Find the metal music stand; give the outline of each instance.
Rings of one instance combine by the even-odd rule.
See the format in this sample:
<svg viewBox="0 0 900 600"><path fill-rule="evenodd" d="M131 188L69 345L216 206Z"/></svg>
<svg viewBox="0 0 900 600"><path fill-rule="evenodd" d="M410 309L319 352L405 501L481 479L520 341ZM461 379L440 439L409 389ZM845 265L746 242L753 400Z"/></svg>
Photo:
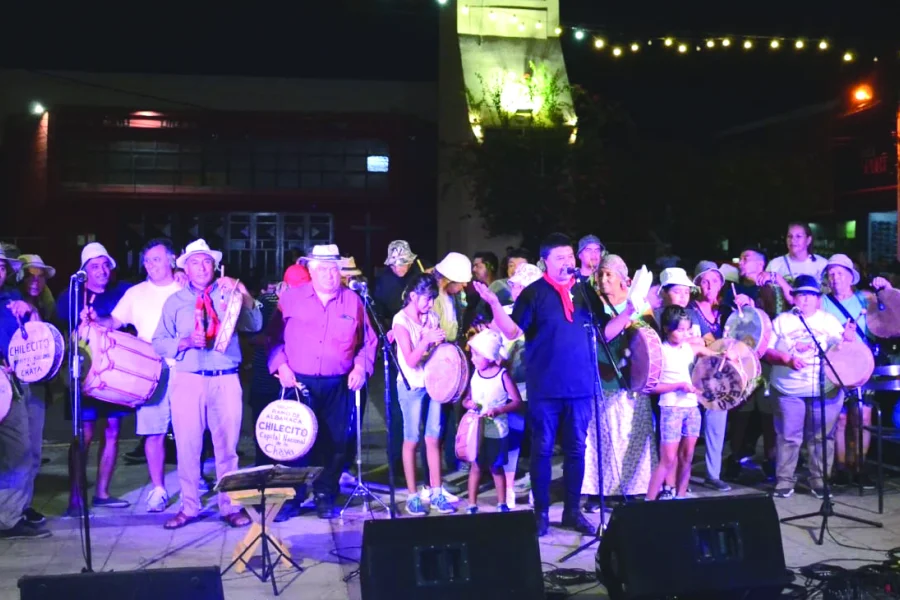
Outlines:
<svg viewBox="0 0 900 600"><path fill-rule="evenodd" d="M215 491L221 493L254 490L259 491L261 499L260 506L260 518L261 533L249 543L243 551L222 571L223 576L240 561L262 582L266 582L270 576L274 595L279 595L274 572L276 566L282 558L301 573L305 570L282 551L279 545L269 534L266 527L266 489L282 487L294 487L311 482L321 473L323 467L287 467L280 465L268 465L260 467L253 467L232 472L223 476L215 486ZM257 541L261 542L262 550L261 554L262 566L260 571L255 570L244 557L255 545ZM273 560L272 547L278 556Z"/></svg>
<svg viewBox="0 0 900 600"><path fill-rule="evenodd" d="M806 329L817 348L819 363L819 389L818 400L820 412L820 421L822 441L822 467L823 499L820 507L817 511L789 517L781 519L782 524L813 517L822 517L819 536L816 541L816 545L822 545L824 540L824 533L828 525L828 519L833 517L879 528L883 527L882 523L842 514L835 512L829 480L827 457L827 436L825 402L825 365L827 364L838 381L842 390L846 390L846 387L810 328L805 318L798 312L796 314Z"/></svg>
<svg viewBox="0 0 900 600"><path fill-rule="evenodd" d="M390 510L384 502L373 494L363 481L362 476L362 449L361 432L362 428L361 405L361 390L356 390L355 395L356 435L356 473L357 483L354 489L350 494L346 503L340 513L341 518L342 517L354 499L360 497L363 499L363 513L367 512L374 517L372 509L369 502L370 498L376 502L390 514Z"/></svg>

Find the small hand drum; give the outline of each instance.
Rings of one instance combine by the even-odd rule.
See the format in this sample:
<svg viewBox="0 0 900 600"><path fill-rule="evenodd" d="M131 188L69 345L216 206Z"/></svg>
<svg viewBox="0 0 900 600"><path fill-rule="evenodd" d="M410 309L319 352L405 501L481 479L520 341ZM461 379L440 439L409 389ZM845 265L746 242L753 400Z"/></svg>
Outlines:
<svg viewBox="0 0 900 600"><path fill-rule="evenodd" d="M772 323L770 318L763 310L749 306L745 306L730 315L726 322L724 330L723 337L737 340L744 343L756 352L759 357L763 356L767 350L772 333Z"/></svg>
<svg viewBox="0 0 900 600"><path fill-rule="evenodd" d="M849 389L857 388L863 386L871 377L875 366L874 357L869 347L860 340L855 340L851 342L844 342L828 350L826 356L837 372L838 378L826 363L825 370L827 378L836 386L841 386L841 382Z"/></svg>
<svg viewBox="0 0 900 600"><path fill-rule="evenodd" d="M425 387L430 398L442 404L458 400L464 393L469 381L469 368L467 358L463 352L456 344L448 343L442 343L436 347L427 361L424 368L425 378Z"/></svg>
<svg viewBox="0 0 900 600"><path fill-rule="evenodd" d="M459 424L455 441L455 448L457 459L471 463L477 460L480 444L484 434L483 420L476 411L469 410L463 416Z"/></svg>

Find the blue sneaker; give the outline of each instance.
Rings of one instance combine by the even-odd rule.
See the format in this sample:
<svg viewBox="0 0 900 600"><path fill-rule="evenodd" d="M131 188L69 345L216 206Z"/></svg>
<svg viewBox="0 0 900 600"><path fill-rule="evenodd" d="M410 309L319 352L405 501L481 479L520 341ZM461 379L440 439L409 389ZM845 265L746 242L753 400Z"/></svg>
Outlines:
<svg viewBox="0 0 900 600"><path fill-rule="evenodd" d="M507 504L503 503L505 504L498 504L497 509L497 511L502 513L506 513L510 512L510 509Z"/></svg>
<svg viewBox="0 0 900 600"><path fill-rule="evenodd" d="M474 505L472 505L467 507L466 512L467 514L472 515L479 513L478 512L478 506Z"/></svg>
<svg viewBox="0 0 900 600"><path fill-rule="evenodd" d="M431 497L431 507L435 509L442 514L448 514L455 513L456 509L442 493Z"/></svg>
<svg viewBox="0 0 900 600"><path fill-rule="evenodd" d="M409 498L406 503L406 510L410 515L417 516L425 516L429 514L429 510L428 509L421 500L417 494Z"/></svg>

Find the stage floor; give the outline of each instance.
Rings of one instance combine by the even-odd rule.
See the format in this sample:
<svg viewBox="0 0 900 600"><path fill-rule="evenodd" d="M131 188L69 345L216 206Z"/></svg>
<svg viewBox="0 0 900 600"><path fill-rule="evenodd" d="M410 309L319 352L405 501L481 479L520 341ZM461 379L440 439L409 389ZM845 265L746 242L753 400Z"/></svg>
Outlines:
<svg viewBox="0 0 900 600"><path fill-rule="evenodd" d="M248 530L227 528L218 518L213 504L208 504L209 518L174 532L163 530L162 523L178 510L177 495L165 513L145 513L144 499L149 491L144 465L125 466L121 461L113 481L112 492L133 502L128 509L95 509L92 520L93 564L95 571L146 569L218 565L223 568L230 563L233 549ZM280 568L277 578L285 596L329 599L360 598L359 577L353 577L360 554L363 518L361 508L351 508L342 520L321 521L311 512L276 526L276 534L285 541L306 571L300 574ZM798 567L826 559L860 560L840 563L845 567L883 560L884 550L900 546L900 487L892 481L886 491L884 515L878 515L875 491L859 497L855 489L838 489L835 509L852 515L884 522L884 528L877 529L837 519L832 521L823 546L814 544L813 535L818 533L819 519L781 526L787 566ZM35 508L48 515L53 536L43 540L0 542L0 600L18 599L17 579L24 575L78 573L84 565L78 521L60 519L67 499L65 444L47 443L44 454L52 460L44 468L39 479ZM231 600L246 600L273 597L271 586L258 580L249 572L239 575L231 571L224 576L225 597ZM551 533L540 541L543 562L556 565L559 558L586 540L573 533L551 527ZM816 510L820 503L800 484L791 499L774 500L782 517ZM367 448L364 452L367 464L383 464L378 424L367 423ZM750 473L745 485L736 486L730 495L772 490L770 485L759 483L758 471ZM592 548L566 563L564 567L578 567L593 572L595 552ZM587 586L580 598L605 598L604 588ZM167 466L167 486L171 493L179 490L173 467ZM492 491L479 498L483 510L495 504ZM697 497L714 494L695 481L692 486ZM551 522L559 522L562 504L556 503L551 512ZM241 445L247 457L252 456L249 437L244 438ZM132 450L133 441L123 441L120 453ZM702 457L702 446L695 460L700 474ZM527 510L527 497L521 497L518 509ZM92 455L89 479L93 482L93 466L97 463ZM562 476L558 458L553 476ZM208 463L206 474L213 476L213 463ZM384 479L380 473L372 473L372 479ZM459 516L426 518L461 518L464 501ZM588 515L596 524L600 515ZM405 494L397 495L401 507ZM382 511L375 518L386 518Z"/></svg>

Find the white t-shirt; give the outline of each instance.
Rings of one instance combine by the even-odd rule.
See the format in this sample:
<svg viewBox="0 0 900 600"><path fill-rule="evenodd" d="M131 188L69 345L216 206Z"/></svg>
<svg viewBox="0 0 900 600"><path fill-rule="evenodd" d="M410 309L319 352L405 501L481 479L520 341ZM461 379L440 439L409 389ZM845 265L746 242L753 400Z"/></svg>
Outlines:
<svg viewBox="0 0 900 600"><path fill-rule="evenodd" d="M693 349L688 343L684 343L679 346L674 346L664 341L662 345L663 362L659 382L668 384L675 383L691 383L691 370L695 357ZM660 395L659 405L669 407L694 407L698 405L697 395L693 393L687 393L682 391L667 392Z"/></svg>
<svg viewBox="0 0 900 600"><path fill-rule="evenodd" d="M776 365L772 367L771 382L772 386L784 395L798 397L816 397L819 393L819 367L818 352L812 338L798 316L791 313L782 313L773 322L773 333L770 340L769 349L774 349L802 359L808 366L798 371L786 366ZM818 310L805 320L819 343L827 351L842 340L843 328L837 318L822 310ZM825 390L828 394L835 386L826 378Z"/></svg>
<svg viewBox="0 0 900 600"><path fill-rule="evenodd" d="M420 389L425 387L424 361L420 362L417 368L410 367L407 362L400 344L397 344L398 362L402 371L411 387ZM413 349L418 345L422 337L424 326L407 316L406 312L402 310L394 316L392 323L393 328L400 326L404 328L409 334L411 346ZM437 323L438 319L437 315L432 313L429 317L432 323ZM398 373L398 382L402 385L403 379Z"/></svg>
<svg viewBox="0 0 900 600"><path fill-rule="evenodd" d="M181 290L183 286L177 282L173 282L164 286L159 286L147 280L128 289L112 311L111 316L121 323L133 325L137 332L137 337L146 342L151 342L161 317L164 303L173 294ZM166 360L170 366L174 365L174 360Z"/></svg>
<svg viewBox="0 0 900 600"><path fill-rule="evenodd" d="M809 275L815 277L816 280L821 282L823 272L827 264L827 260L823 256L812 254L804 262L796 262L787 255L780 256L771 260L766 268L766 272L774 272L780 274L789 282L793 281L798 275Z"/></svg>

